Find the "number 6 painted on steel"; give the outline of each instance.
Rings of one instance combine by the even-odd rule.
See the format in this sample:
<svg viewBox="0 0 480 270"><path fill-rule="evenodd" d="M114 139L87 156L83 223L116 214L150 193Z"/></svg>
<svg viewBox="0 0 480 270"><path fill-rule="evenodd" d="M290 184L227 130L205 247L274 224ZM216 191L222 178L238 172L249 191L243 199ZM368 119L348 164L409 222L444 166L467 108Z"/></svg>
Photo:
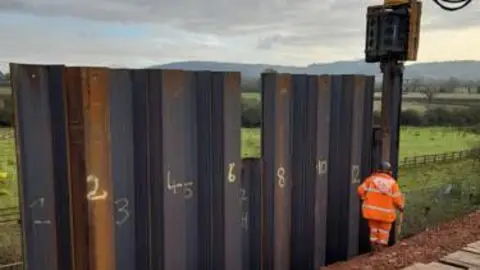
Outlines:
<svg viewBox="0 0 480 270"><path fill-rule="evenodd" d="M228 178L228 182L230 183L234 183L236 181L236 177L233 171L235 166L235 163L233 162L231 163L229 163Z"/></svg>

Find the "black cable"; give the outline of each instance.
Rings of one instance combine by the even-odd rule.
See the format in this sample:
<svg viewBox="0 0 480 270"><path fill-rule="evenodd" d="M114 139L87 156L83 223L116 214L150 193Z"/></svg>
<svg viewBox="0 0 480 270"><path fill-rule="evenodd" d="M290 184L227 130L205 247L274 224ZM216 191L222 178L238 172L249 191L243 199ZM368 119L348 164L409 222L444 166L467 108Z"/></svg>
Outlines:
<svg viewBox="0 0 480 270"><path fill-rule="evenodd" d="M443 9L449 11L456 11L464 8L473 2L471 1L473 0L433 0L435 3Z"/></svg>

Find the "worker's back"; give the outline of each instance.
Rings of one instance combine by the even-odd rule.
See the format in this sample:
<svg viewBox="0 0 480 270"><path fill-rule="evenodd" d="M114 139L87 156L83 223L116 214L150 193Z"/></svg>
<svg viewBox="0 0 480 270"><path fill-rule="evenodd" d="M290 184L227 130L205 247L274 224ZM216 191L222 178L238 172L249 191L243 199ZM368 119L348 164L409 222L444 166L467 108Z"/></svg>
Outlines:
<svg viewBox="0 0 480 270"><path fill-rule="evenodd" d="M398 185L393 177L386 173L375 173L368 177L360 187L358 191L363 200L362 210L363 218L371 220L376 220L386 222L392 222L396 219L395 208L403 208L403 200Z"/></svg>

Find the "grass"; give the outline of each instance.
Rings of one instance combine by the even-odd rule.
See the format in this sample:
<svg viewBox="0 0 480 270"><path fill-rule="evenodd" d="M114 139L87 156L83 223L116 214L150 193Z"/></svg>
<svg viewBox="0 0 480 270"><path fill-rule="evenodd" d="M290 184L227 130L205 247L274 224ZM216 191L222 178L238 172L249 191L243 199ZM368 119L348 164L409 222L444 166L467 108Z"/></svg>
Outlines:
<svg viewBox="0 0 480 270"><path fill-rule="evenodd" d="M424 94L414 93L403 95L402 110L415 110L421 113L423 113L428 109L444 108L449 110L462 109L468 108L476 103L480 104L480 94L451 94L447 93L443 94L438 94L432 104L427 104ZM243 93L242 96L245 100L255 100L260 103L260 93L249 93ZM381 111L381 103L380 96L376 92L374 103L374 111Z"/></svg>
<svg viewBox="0 0 480 270"><path fill-rule="evenodd" d="M11 93L11 88L8 86L0 86L0 95L8 95L6 94L10 95Z"/></svg>
<svg viewBox="0 0 480 270"><path fill-rule="evenodd" d="M444 152L457 151L471 148L478 143L480 143L480 136L470 133L457 130L453 128L432 127L426 128L402 127L400 135L400 158L409 156L444 153ZM243 157L260 157L260 129L242 129L242 151Z"/></svg>
<svg viewBox="0 0 480 270"><path fill-rule="evenodd" d="M479 160L467 160L450 164L436 165L430 165L414 168L400 169L399 174L399 183L405 195L406 205L405 216L407 217L403 224L402 237L406 237L422 231L429 227L466 214L480 208L480 175L478 171Z"/></svg>

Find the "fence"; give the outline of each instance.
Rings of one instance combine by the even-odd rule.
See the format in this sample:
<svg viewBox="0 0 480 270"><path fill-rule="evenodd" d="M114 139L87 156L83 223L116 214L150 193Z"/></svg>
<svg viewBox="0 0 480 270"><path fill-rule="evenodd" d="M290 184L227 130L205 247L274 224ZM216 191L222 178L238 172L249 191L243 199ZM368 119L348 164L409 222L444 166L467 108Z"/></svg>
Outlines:
<svg viewBox="0 0 480 270"><path fill-rule="evenodd" d="M399 161L399 166L406 167L432 164L443 163L462 160L474 158L480 156L480 148L476 148L472 149L452 152L447 152L438 154L426 155L422 155L410 157L405 157Z"/></svg>
<svg viewBox="0 0 480 270"><path fill-rule="evenodd" d="M405 215L402 231L402 237L406 237L420 232L428 228L439 224L446 221L473 211L480 208L480 176L478 168L478 161L472 160L464 163L462 173L450 173L448 182L420 187L405 191L406 204ZM426 179L426 183L433 182L434 179ZM438 177L435 175L431 175L432 178Z"/></svg>

